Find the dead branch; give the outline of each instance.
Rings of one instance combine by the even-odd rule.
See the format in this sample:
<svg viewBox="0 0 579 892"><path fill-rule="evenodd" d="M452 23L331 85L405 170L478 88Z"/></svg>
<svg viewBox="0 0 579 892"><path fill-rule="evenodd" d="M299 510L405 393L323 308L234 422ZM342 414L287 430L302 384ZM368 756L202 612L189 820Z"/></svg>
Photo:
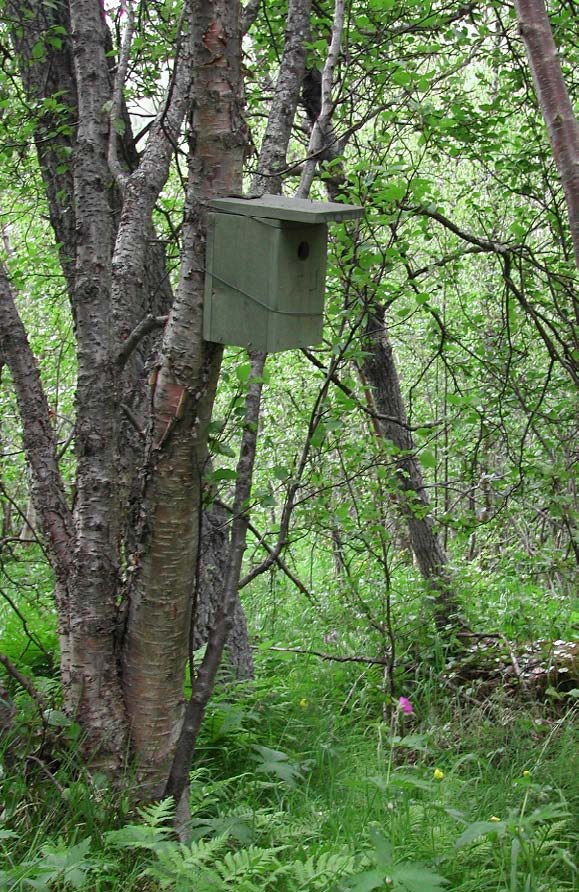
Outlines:
<svg viewBox="0 0 579 892"><path fill-rule="evenodd" d="M293 648L288 648L273 646L268 650L295 653L315 656L323 660L344 663L361 663L369 665L389 666L389 660L385 658L375 658L363 655L334 655L311 649Z"/></svg>
<svg viewBox="0 0 579 892"><path fill-rule="evenodd" d="M44 700L28 677L22 674L10 659L4 654L0 652L0 662L5 668L8 673L32 699L42 714L45 706Z"/></svg>
<svg viewBox="0 0 579 892"><path fill-rule="evenodd" d="M140 341L151 332L157 328L163 327L168 320L168 316L156 316L149 314L143 318L128 336L124 342L122 347L119 351L117 358L117 364L122 366L127 360Z"/></svg>

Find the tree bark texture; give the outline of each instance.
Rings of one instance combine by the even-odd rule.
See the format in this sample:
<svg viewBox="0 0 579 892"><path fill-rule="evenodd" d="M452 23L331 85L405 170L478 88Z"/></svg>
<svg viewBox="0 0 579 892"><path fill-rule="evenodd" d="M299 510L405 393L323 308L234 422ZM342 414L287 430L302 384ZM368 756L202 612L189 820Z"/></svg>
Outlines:
<svg viewBox="0 0 579 892"><path fill-rule="evenodd" d="M224 582L222 606L219 616L210 633L206 652L192 687L192 694L186 709L181 733L178 739L165 793L174 797L179 803L187 785L187 781L199 731L206 707L213 690L224 647L231 631L234 619L234 612L249 521L249 507L258 433L263 371L267 354L255 353L252 359L252 376L255 380L250 384L246 400L244 426L238 463L227 573Z"/></svg>
<svg viewBox="0 0 579 892"><path fill-rule="evenodd" d="M579 270L579 127L565 83L544 0L514 0L520 29L525 46L541 111L545 122L554 156L565 194L576 266Z"/></svg>
<svg viewBox="0 0 579 892"><path fill-rule="evenodd" d="M384 308L374 305L369 308L364 347L363 373L371 388L378 415L376 426L384 439L392 443L395 448L396 475L394 499L407 525L411 547L422 575L431 587L434 603L435 623L440 630L457 625L459 608L448 567L447 557L434 528L431 510L405 409L398 375L384 321Z"/></svg>
<svg viewBox="0 0 579 892"><path fill-rule="evenodd" d="M220 351L202 343L201 326L206 202L215 195L239 190L245 131L241 110L239 4L190 3L190 20L180 38L167 103L152 126L140 158L135 151L127 109L118 104L124 127L113 133L110 110L115 78L111 40L100 0L76 0L48 5L33 0L11 5L14 44L26 93L34 103L57 94L62 109L36 123L38 156L73 311L79 359L76 444L78 462L74 524L69 517L64 580L70 599L70 649L61 648L69 666L63 672L66 702L86 730L89 748L98 762L113 770L125 763L132 728L131 748L143 767L143 776L164 782L172 744L179 732L197 553L201 479L206 460L207 428L219 368ZM190 169L182 271L173 313L149 388L144 374L157 336L151 332L127 352L125 345L144 318L167 315L174 302L163 250L152 226L152 209L166 181L183 122L191 106L190 87L195 64L195 110L190 122ZM44 481L33 465L34 486L41 492L63 486L55 463L55 481ZM48 414L29 401L25 406L33 425L49 427ZM232 649L247 636L244 618L238 607ZM43 38L55 25L65 37L56 49ZM113 176L109 167L113 139L121 175ZM25 373L35 377L34 358L23 353ZM146 452L134 424L145 430L151 417ZM31 50L43 41L47 58L39 60ZM135 617L140 603L150 619ZM119 610L119 600L127 606L127 620ZM20 344L11 323L11 344ZM43 139L49 129L59 137ZM201 609L206 589L197 598ZM74 164L64 163L73 151Z"/></svg>
<svg viewBox="0 0 579 892"><path fill-rule="evenodd" d="M40 375L15 303L15 295L3 267L0 263L0 354L10 368L23 427L24 446L32 472L32 501L35 513L40 520L44 535L49 545L48 552L55 576L62 675L64 680L69 680L70 642L69 585L72 569L73 522L58 465L54 432L50 418L49 408L41 382Z"/></svg>
<svg viewBox="0 0 579 892"><path fill-rule="evenodd" d="M194 616L192 627L192 646L195 651L209 641L211 631L219 617L223 604L224 589L230 552L230 515L224 506L215 503L203 511ZM246 619L238 597L236 597L232 627L228 637L225 652L228 667L238 680L253 678L254 669Z"/></svg>
<svg viewBox="0 0 579 892"><path fill-rule="evenodd" d="M151 326L149 334L141 338L125 359L123 352L127 340L142 320L167 314L174 300L163 247L157 238L151 219L154 204L167 179L169 167L188 105L191 74L191 62L187 36L183 35L173 74L172 87L161 116L153 123L141 158L135 150L130 118L124 105L120 110L122 125L119 133L108 134L109 150L113 139L117 144L116 155L125 172L122 190L112 181L107 193L114 235L113 271L111 296L117 342L120 398L141 430L146 428L149 406L145 368L153 355L159 329ZM58 94L62 106L58 114L46 114L40 119L35 133L40 167L47 194L51 222L60 248L60 257L74 313L76 312L74 265L76 238L73 171L71 165L63 164L75 144L75 130L78 113L76 83L70 43L64 40L60 48L50 50L50 62L36 60L31 52L50 28L71 29L67 4L45 5L35 1L10 7L18 27L14 28L14 43L27 96L33 103ZM134 424L121 417L118 450L117 485L119 490L121 537L129 554L135 553L134 521L137 514L140 489L138 471L143 462L143 442ZM228 650L235 672L249 672L251 655L243 611L239 602ZM205 585L195 598L201 617L206 617L215 598ZM210 564L209 549L217 541L213 538L203 546L203 553ZM107 54L113 49L108 30L105 36ZM108 61L110 90L112 86L113 58ZM221 558L218 552L212 561L217 564Z"/></svg>
<svg viewBox="0 0 579 892"><path fill-rule="evenodd" d="M240 191L242 162L246 139L242 110L240 47L240 11L238 3L195 1L191 5L192 67L193 86L188 184L180 277L151 389L151 421L147 456L142 481L140 542L129 590L129 610L123 649L123 683L133 745L145 788L157 789L169 770L183 715L183 677L189 646L193 582L197 561L203 475L207 460L207 434L223 350L202 340L202 314L207 201L214 197Z"/></svg>
<svg viewBox="0 0 579 892"><path fill-rule="evenodd" d="M117 603L120 572L120 506L117 485L119 422L118 412L119 384L111 354L115 340L111 307L114 230L107 194L111 184L108 163L109 123L105 109L112 93L106 55L107 29L101 5L91 0L73 0L70 5L72 51L78 100L78 123L73 162L74 208L76 227L76 244L74 298L78 362L75 447L77 464L75 517L76 539L71 585L72 701L84 721L89 743L106 764L122 766L127 743L123 693L118 673L115 645Z"/></svg>
<svg viewBox="0 0 579 892"><path fill-rule="evenodd" d="M280 65L272 108L268 120L260 153L257 172L252 183L252 192L280 194L282 185L282 171L286 164L287 150L305 71L306 57L306 44L310 37L311 0L289 0L284 49Z"/></svg>

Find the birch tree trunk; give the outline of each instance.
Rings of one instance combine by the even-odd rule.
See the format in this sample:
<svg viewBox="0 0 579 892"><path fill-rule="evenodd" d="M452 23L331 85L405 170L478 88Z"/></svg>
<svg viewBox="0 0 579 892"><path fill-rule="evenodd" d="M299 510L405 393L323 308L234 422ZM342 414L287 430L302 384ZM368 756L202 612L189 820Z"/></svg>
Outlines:
<svg viewBox="0 0 579 892"><path fill-rule="evenodd" d="M76 443L78 466L74 523L62 494L66 538L51 539L54 513L47 508L63 491L52 442L48 411L41 398L22 402L31 430L46 432L36 443L54 463L53 479L41 474L47 460L33 464L35 501L43 532L56 556L57 581L64 581L58 615L70 646L62 646L67 703L86 731L89 753L111 772L122 768L130 751L141 765L145 793L164 786L173 745L179 734L197 554L201 482L207 454L207 431L222 352L202 342L201 327L206 203L216 195L239 190L246 133L241 113L240 10L238 2L190 2L189 21L176 52L177 66L166 101L139 158L135 152L118 76L114 76L110 37L100 0L75 0L47 5L32 1L13 5L14 41L26 90L33 101L58 94L61 104L57 113L39 118L37 136L39 160L74 315L79 364ZM153 335L135 337L143 320L168 313L173 301L162 250L155 238L151 220L154 204L163 187L191 98L195 111L190 123L190 166L181 279L149 394L142 373L153 344ZM3 284L2 335L8 339L11 371L16 382L21 357L20 387L26 398L34 378L34 357L23 350L18 316L7 279ZM45 43L49 66L32 51L54 25L68 36L53 49ZM140 438L124 416L124 404L139 428L149 426L145 463ZM63 164L63 149L74 149L75 165ZM44 140L44 129L58 132L58 139ZM68 562L64 570L58 562L58 547ZM26 447L29 461L35 456L31 438ZM118 603L128 604L126 622ZM117 133L115 114L124 121ZM188 94L194 73L194 97Z"/></svg>
<svg viewBox="0 0 579 892"><path fill-rule="evenodd" d="M544 0L514 0L520 29L525 46L541 111L546 125L554 156L565 194L576 266L579 270L579 127L563 77L561 67Z"/></svg>
<svg viewBox="0 0 579 892"><path fill-rule="evenodd" d="M145 789L162 790L181 728L184 670L188 654L193 582L197 560L203 472L207 461L207 434L223 350L202 340L202 317L207 203L212 197L239 191L246 134L242 115L240 9L237 2L193 0L191 7L192 64L192 105L189 168L180 278L151 389L151 422L142 481L140 540L129 591L129 611L123 647L123 685L132 741Z"/></svg>
<svg viewBox="0 0 579 892"><path fill-rule="evenodd" d="M395 446L396 475L393 499L407 526L410 544L422 576L429 584L433 600L435 622L439 630L457 629L460 611L448 566L447 557L434 528L430 505L411 432L408 423L398 375L384 321L384 308L374 305L369 308L364 347L363 373L371 389L378 415L376 425L381 435Z"/></svg>

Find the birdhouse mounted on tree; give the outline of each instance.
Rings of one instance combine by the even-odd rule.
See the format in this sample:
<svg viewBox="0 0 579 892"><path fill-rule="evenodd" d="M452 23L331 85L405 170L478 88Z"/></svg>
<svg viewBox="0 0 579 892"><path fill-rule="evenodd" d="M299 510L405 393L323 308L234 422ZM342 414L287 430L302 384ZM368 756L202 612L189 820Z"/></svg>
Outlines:
<svg viewBox="0 0 579 892"><path fill-rule="evenodd" d="M241 346L270 353L316 344L321 341L327 253L327 223L359 218L363 212L362 207L264 194L258 198L221 198L211 201L209 214L204 305L204 336L206 340L224 344Z"/></svg>

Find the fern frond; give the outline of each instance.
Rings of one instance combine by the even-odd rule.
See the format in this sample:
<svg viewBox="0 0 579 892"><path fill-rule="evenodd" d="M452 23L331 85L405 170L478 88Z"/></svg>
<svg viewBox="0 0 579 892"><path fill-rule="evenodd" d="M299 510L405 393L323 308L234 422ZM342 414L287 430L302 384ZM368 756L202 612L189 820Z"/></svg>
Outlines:
<svg viewBox="0 0 579 892"><path fill-rule="evenodd" d="M145 825L151 827L159 827L170 823L174 817L175 809L175 803L172 796L164 799L151 803L139 809L138 813Z"/></svg>
<svg viewBox="0 0 579 892"><path fill-rule="evenodd" d="M315 890L319 892L335 888L335 882L353 873L356 866L355 857L347 848L337 852L323 852L318 855L312 855L305 861L294 861L291 866L293 875L298 884L295 890Z"/></svg>

